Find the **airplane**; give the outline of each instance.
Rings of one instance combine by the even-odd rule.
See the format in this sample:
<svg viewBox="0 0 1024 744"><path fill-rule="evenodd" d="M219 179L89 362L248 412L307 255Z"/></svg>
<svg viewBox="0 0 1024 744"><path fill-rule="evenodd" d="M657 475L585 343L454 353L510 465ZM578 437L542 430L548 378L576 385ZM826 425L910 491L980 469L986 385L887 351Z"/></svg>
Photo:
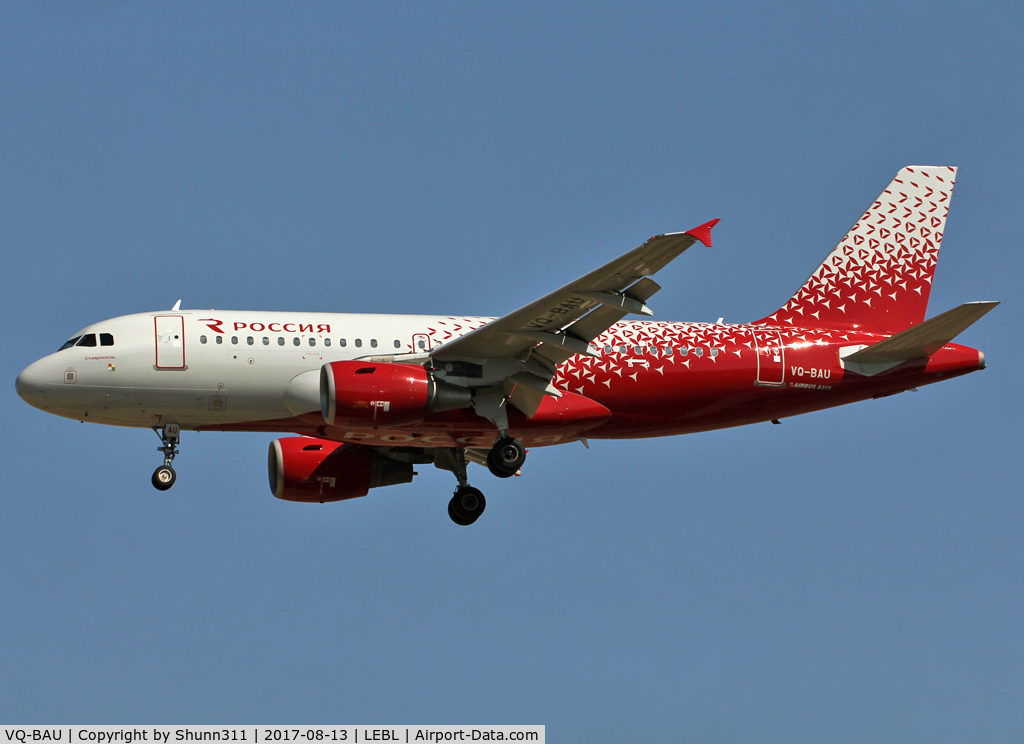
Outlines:
<svg viewBox="0 0 1024 744"><path fill-rule="evenodd" d="M697 242L709 247L716 219L684 232L661 234L565 286L500 318L247 311L181 310L179 300L172 309L116 317L84 328L51 354L29 365L16 379L17 394L36 409L84 422L154 429L165 459L151 478L159 491L172 487L182 431L286 432L294 435L272 441L268 455L269 484L274 497L295 502L333 502L367 495L370 489L411 482L418 464L453 472L458 484L447 510L453 523L474 524L486 507L484 493L468 483L468 464L480 464L501 479L522 473L528 449L593 440L669 436L771 421L858 401L892 395L985 368L984 353L950 341L1000 303L969 302L925 321L925 313L957 170L948 166L910 166L903 168L784 307L757 321L738 324L652 321L648 301L661 288L651 277Z"/></svg>

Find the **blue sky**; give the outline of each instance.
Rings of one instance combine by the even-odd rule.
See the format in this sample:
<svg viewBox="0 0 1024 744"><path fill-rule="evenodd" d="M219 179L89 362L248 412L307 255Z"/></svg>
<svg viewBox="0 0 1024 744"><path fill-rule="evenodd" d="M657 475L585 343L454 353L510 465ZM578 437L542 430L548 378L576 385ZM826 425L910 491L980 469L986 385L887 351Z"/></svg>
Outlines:
<svg viewBox="0 0 1024 744"><path fill-rule="evenodd" d="M1018 742L1024 730L1024 502L1021 498L1021 254L1024 13L1017 3L589 3L50 3L0 5L0 234L3 331L0 538L0 722L545 723L552 740ZM960 166L929 314L972 300L1005 300L959 340L986 351L988 370L913 393L764 425L687 437L534 450L523 477L501 482L477 468L473 479L488 495L488 513L470 530L449 523L450 475L422 467L417 481L349 503L320 506L276 502L266 487L266 435L185 433L175 489L160 495L148 482L159 458L152 432L82 425L28 408L13 391L16 373L88 323L126 313L184 307L501 315L660 233L720 218L713 249L695 249L660 273L659 319L748 321L783 304L903 164Z"/></svg>

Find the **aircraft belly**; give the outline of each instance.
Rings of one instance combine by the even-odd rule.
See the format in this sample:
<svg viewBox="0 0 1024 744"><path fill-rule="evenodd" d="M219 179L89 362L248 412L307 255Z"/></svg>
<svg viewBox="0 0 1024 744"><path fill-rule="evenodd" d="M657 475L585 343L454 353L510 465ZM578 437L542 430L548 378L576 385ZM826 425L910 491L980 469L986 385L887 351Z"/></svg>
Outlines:
<svg viewBox="0 0 1024 744"><path fill-rule="evenodd" d="M69 417L122 426L148 427L174 422L187 429L289 417L282 394L289 380L298 372L295 355L276 355L262 364L234 363L220 355L212 359L193 353L187 369L157 370L150 365L135 363L126 358L112 374L99 373L86 369L72 392L69 386L58 386L64 410Z"/></svg>

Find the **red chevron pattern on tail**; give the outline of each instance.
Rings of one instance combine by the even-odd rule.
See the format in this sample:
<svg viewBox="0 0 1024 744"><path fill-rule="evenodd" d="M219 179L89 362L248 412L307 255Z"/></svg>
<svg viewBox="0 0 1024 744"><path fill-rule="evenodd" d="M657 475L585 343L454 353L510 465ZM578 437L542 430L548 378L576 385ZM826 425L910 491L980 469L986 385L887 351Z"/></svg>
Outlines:
<svg viewBox="0 0 1024 744"><path fill-rule="evenodd" d="M957 169L949 166L909 166L902 169L790 301L774 314L760 321L765 324L844 329L872 327L890 334L923 322Z"/></svg>

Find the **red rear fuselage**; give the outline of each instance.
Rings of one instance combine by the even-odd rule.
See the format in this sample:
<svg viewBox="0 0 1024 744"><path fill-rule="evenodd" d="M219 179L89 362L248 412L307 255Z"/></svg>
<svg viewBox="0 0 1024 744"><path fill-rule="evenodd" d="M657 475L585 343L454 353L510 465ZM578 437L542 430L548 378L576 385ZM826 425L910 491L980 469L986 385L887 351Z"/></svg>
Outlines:
<svg viewBox="0 0 1024 744"><path fill-rule="evenodd" d="M779 419L852 402L886 396L984 368L984 356L975 349L951 343L927 358L902 362L873 375L854 371L840 357L886 338L885 334L757 325L688 324L637 321L618 324L595 342L599 357L575 356L562 365L553 383L564 395L546 399L532 420L513 408L509 410L510 433L528 446L554 445L582 437L597 439L636 438L685 434ZM430 415L421 422L388 428L327 425L319 412L311 412L290 421L257 422L223 428L234 430L292 431L321 438L383 446L489 446L495 435L494 425L468 409Z"/></svg>

